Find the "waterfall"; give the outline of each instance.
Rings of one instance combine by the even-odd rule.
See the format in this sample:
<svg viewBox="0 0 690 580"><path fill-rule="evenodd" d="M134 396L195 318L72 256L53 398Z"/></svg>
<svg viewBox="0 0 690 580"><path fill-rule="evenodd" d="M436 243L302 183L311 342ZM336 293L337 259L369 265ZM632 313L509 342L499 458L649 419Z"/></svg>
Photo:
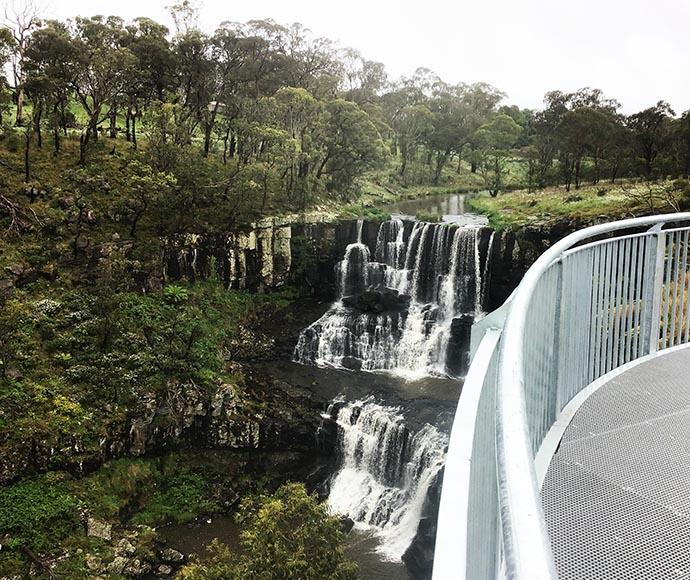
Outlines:
<svg viewBox="0 0 690 580"><path fill-rule="evenodd" d="M352 519L357 527L374 530L382 541L377 550L384 558L395 561L400 559L414 537L427 500L428 492L444 463L448 437L427 423L416 433L411 432L406 425L400 408L380 405L370 397L356 402L344 404L337 413L338 439L338 451L341 461L340 468L332 479L328 502L332 513L345 514Z"/></svg>
<svg viewBox="0 0 690 580"><path fill-rule="evenodd" d="M473 319L483 315L486 299L486 279L489 273L489 263L486 242L489 230L480 226L461 226L449 223L406 222L396 219L380 224L374 248L370 249L362 240L362 220L356 223L356 241L348 245L343 258L337 266L338 298L327 313L302 332L294 352L294 360L302 363L376 371L383 370L408 378L416 378L428 375L452 375L449 355L455 320Z"/></svg>

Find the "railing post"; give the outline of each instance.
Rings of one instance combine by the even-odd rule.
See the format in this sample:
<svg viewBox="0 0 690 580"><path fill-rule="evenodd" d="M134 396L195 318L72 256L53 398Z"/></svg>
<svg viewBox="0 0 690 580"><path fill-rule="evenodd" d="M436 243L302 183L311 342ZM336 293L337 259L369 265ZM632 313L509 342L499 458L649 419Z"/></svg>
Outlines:
<svg viewBox="0 0 690 580"><path fill-rule="evenodd" d="M661 223L652 229L653 233L650 239L646 254L645 272L648 280L645 289L642 307L643 321L641 330L642 336L643 354L655 353L658 349L659 337L659 323L661 319L661 298L663 287L663 280L666 244L666 234L661 229Z"/></svg>
<svg viewBox="0 0 690 580"><path fill-rule="evenodd" d="M551 382L553 386L551 390L549 417L550 422L554 422L560 410L561 390L559 386L562 343L562 326L563 308L568 306L565 302L563 278L563 269L564 271L563 256L551 266L555 269L555 274L556 278L554 286L554 293L555 297L554 306L554 326L553 335L554 339L553 358L553 363L551 377Z"/></svg>

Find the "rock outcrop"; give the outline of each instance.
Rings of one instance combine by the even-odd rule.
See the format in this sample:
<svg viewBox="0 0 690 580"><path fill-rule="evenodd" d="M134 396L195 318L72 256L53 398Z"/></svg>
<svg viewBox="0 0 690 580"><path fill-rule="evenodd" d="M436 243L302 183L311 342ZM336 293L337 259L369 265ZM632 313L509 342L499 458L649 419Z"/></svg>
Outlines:
<svg viewBox="0 0 690 580"><path fill-rule="evenodd" d="M220 384L210 390L191 383L171 383L159 392L143 394L123 418L99 421L102 431L76 436L65 436L60 442L33 440L18 443L0 442L3 452L0 456L0 484L5 484L24 476L48 470L64 470L79 476L96 469L105 461L120 457L148 456L181 449L217 449L307 451L316 453L330 453L317 438L323 402L306 391L259 374L255 371L247 371L243 386L232 384Z"/></svg>

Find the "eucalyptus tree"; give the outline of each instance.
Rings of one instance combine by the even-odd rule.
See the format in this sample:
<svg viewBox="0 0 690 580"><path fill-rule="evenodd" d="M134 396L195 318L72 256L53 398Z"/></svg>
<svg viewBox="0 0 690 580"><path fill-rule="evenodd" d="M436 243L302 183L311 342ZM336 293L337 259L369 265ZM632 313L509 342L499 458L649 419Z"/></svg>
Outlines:
<svg viewBox="0 0 690 580"><path fill-rule="evenodd" d="M444 168L453 156L457 156L459 172L463 151L470 140L472 131L471 122L472 113L463 97L467 88L465 84L453 85L439 82L434 88L432 96L429 101L429 108L433 113L432 122L433 129L428 138L429 152L435 157L433 180L434 185L438 185Z"/></svg>
<svg viewBox="0 0 690 580"><path fill-rule="evenodd" d="M677 159L678 173L687 179L690 175L690 110L683 112L680 118L674 121L673 128L673 134Z"/></svg>
<svg viewBox="0 0 690 580"><path fill-rule="evenodd" d="M336 45L333 41L322 37L313 37L310 30L298 23L294 23L285 31L285 59L286 85L306 89L318 99L328 99L334 97L342 81L343 71Z"/></svg>
<svg viewBox="0 0 690 580"><path fill-rule="evenodd" d="M21 127L24 123L24 107L26 72L26 52L29 41L34 31L42 25L39 15L39 7L34 0L4 0L3 5L3 20L0 26L9 32L12 40L11 62L16 104L16 113L15 124Z"/></svg>
<svg viewBox="0 0 690 580"><path fill-rule="evenodd" d="M44 108L47 115L48 125L53 134L54 153L59 155L61 146L61 135L67 135L68 125L73 122L74 116L69 110L69 104L73 96L73 80L77 74L77 67L80 59L66 24L52 20L46 22L44 27L34 32L26 50L27 91L33 103L35 130L37 134L39 146L41 145L41 119Z"/></svg>
<svg viewBox="0 0 690 580"><path fill-rule="evenodd" d="M388 84L387 74L382 63L365 59L358 51L351 48L341 50L339 57L341 68L341 84L339 88L340 97L354 102L377 120L382 120L383 112L381 106L381 99L383 91Z"/></svg>
<svg viewBox="0 0 690 580"><path fill-rule="evenodd" d="M656 105L628 117L627 124L632 132L632 142L637 158L641 160L643 174L646 179L652 179L658 172L657 162L660 155L668 146L670 134L670 122L675 113L667 102L659 101Z"/></svg>
<svg viewBox="0 0 690 580"><path fill-rule="evenodd" d="M478 169L484 181L484 185L489 192L491 196L495 197L503 186L506 172L507 161L510 155L510 151L517 141L523 129L515 121L512 117L504 114L496 114L489 122L479 127L473 136L473 140L476 144L476 161Z"/></svg>
<svg viewBox="0 0 690 580"><path fill-rule="evenodd" d="M118 105L123 100L126 87L138 64L136 56L124 45L125 33L122 18L95 16L90 18L77 17L74 22L72 40L77 60L71 83L77 98L87 116L87 125L81 137L80 160L84 164L90 140L97 140L99 124L109 118L113 126Z"/></svg>
<svg viewBox="0 0 690 580"><path fill-rule="evenodd" d="M299 203L300 207L305 207L308 195L313 189L314 164L318 156L318 150L321 144L320 139L315 135L321 121L322 105L307 89L286 87L277 91L273 100L276 106L276 112L280 127L286 132L288 139L285 144L285 155L284 188L290 198L299 195L300 199Z"/></svg>
<svg viewBox="0 0 690 580"><path fill-rule="evenodd" d="M549 181L554 163L559 151L559 142L558 127L562 119L568 111L568 95L560 91L549 91L544 97L545 108L535 114L533 124L535 130L534 145L534 168L536 187L540 189L545 188Z"/></svg>
<svg viewBox="0 0 690 580"><path fill-rule="evenodd" d="M9 63L13 53L14 45L14 40L10 30L6 28L0 28L0 124L2 124L3 114L8 111L10 100L6 95L6 90L9 86L8 80L4 73L7 64Z"/></svg>
<svg viewBox="0 0 690 580"><path fill-rule="evenodd" d="M137 147L137 121L153 100L162 101L172 92L175 66L174 57L167 37L169 32L166 27L148 18L137 18L127 26L123 43L137 59L137 66L130 70L130 74L124 87L125 105L125 137Z"/></svg>
<svg viewBox="0 0 690 580"><path fill-rule="evenodd" d="M367 114L355 103L337 98L326 105L326 112L323 149L324 153L316 173L317 180L328 176L327 190L337 195L344 200L352 199L359 193L358 179L368 171L380 169L386 157L386 147L375 125Z"/></svg>
<svg viewBox="0 0 690 580"><path fill-rule="evenodd" d="M471 173L477 172L477 159L474 153L481 144L476 141L475 137L479 128L489 122L496 111L499 104L507 95L489 83L479 82L465 86L462 94L462 98L467 115L466 122L468 126L469 140L468 144L470 151Z"/></svg>
<svg viewBox="0 0 690 580"><path fill-rule="evenodd" d="M561 162L563 174L563 179L568 192L573 182L577 190L582 184L583 160L588 155L592 158L594 167L593 184L598 183L600 176L600 162L604 155L607 146L613 134L614 119L611 115L591 106L579 106L565 113L557 129L560 140Z"/></svg>
<svg viewBox="0 0 690 580"><path fill-rule="evenodd" d="M182 35L177 35L173 42L173 48L176 71L174 103L181 106L175 109L176 122L179 126L187 129L186 134L181 132L177 133L179 144L190 142L195 129L203 122L215 92L216 74L216 63L212 60L210 38L198 29L192 29Z"/></svg>

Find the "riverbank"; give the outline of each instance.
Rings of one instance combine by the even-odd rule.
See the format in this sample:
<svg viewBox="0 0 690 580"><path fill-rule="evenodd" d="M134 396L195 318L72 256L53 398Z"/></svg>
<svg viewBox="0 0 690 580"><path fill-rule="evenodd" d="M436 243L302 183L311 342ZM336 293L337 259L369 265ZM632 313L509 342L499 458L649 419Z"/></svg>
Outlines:
<svg viewBox="0 0 690 580"><path fill-rule="evenodd" d="M524 190L502 193L495 197L483 194L468 199L467 206L474 211L488 216L490 225L496 229L517 228L537 225L546 226L565 221L586 225L600 222L661 213L668 213L690 209L690 186L687 180L682 180L651 182L628 180L613 184L606 182L567 191L562 187L550 187L543 190L531 192Z"/></svg>

